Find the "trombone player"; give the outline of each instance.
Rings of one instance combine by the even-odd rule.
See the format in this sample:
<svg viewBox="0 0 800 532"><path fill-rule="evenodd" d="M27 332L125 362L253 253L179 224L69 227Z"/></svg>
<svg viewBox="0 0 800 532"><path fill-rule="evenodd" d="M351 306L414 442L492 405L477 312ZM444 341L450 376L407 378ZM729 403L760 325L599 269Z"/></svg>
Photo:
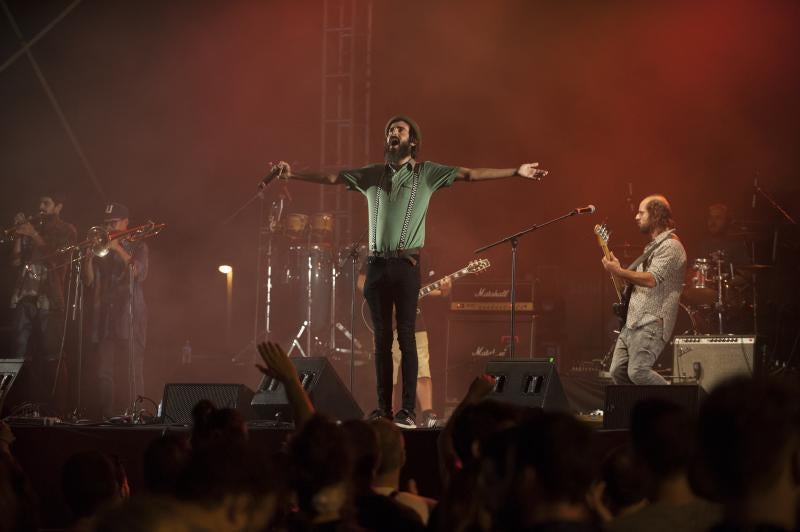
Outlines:
<svg viewBox="0 0 800 532"><path fill-rule="evenodd" d="M76 228L59 217L65 202L60 194L51 193L40 196L37 216L28 217L21 213L16 214L12 228L5 231L3 237L13 239L12 265L19 269L10 304L13 315L14 356L27 359L19 386L24 399L35 403L47 401L43 362L45 358L55 353L57 341L55 331L60 331L58 314L64 310L64 258L56 254L56 250L76 242Z"/></svg>
<svg viewBox="0 0 800 532"><path fill-rule="evenodd" d="M103 226L109 236L107 247L93 250L88 256L85 272L85 283L90 295L91 306L90 339L96 345L98 377L100 385L100 401L103 417L110 417L131 406L136 396L143 394L143 358L146 342L147 312L142 285L147 277L149 249L145 242L121 237L115 238L113 234L128 230L129 222L129 210L124 204L112 203L105 207Z"/></svg>

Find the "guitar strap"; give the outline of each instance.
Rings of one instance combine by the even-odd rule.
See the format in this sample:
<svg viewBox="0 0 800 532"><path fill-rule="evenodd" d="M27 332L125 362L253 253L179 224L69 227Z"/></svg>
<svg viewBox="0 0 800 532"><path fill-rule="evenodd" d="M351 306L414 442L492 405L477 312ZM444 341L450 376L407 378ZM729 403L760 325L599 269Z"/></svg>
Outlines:
<svg viewBox="0 0 800 532"><path fill-rule="evenodd" d="M628 269L634 271L643 263L649 260L655 250L659 248L661 244L669 238L672 238L672 236L675 231L674 229L669 229L662 237L660 234L661 240L655 244L643 253L628 266ZM646 271L647 264L643 270Z"/></svg>

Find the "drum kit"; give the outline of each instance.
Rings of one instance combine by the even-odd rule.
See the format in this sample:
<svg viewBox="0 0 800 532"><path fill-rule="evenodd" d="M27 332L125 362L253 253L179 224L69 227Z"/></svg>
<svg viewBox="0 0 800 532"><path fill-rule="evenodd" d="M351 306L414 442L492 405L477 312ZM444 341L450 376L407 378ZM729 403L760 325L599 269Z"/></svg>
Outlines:
<svg viewBox="0 0 800 532"><path fill-rule="evenodd" d="M327 211L313 214L289 213L270 228L280 238L284 252L275 255L277 260L270 281L275 288L280 302L281 317L288 322L290 347L287 354L297 356L323 355L333 359L349 358L351 353L349 311L353 279L351 269L347 267L353 246L338 248L335 244L335 216ZM369 355L360 341L355 339L353 353L361 365ZM356 258L365 256L367 245L356 245Z"/></svg>
<svg viewBox="0 0 800 532"><path fill-rule="evenodd" d="M697 257L688 264L676 334L727 334L752 332L754 327L755 275L768 266L756 264L735 264L729 260L723 250L716 250L706 257Z"/></svg>

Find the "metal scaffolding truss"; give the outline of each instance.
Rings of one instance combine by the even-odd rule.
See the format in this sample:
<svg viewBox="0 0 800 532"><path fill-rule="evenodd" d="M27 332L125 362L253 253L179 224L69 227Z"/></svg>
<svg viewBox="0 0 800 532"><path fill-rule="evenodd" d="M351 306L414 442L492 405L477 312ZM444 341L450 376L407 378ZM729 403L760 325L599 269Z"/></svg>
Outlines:
<svg viewBox="0 0 800 532"><path fill-rule="evenodd" d="M369 139L372 14L372 0L323 0L322 66L320 152L320 168L325 171L358 166L366 163L369 158ZM320 211L334 211L337 216L337 238L342 241L352 241L352 197L340 187L322 187L320 191Z"/></svg>

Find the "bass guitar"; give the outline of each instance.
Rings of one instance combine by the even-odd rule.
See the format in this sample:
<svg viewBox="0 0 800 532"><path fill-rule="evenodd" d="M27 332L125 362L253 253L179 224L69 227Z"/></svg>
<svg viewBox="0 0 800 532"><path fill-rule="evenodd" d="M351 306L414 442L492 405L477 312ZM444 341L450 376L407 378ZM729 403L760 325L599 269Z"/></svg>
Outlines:
<svg viewBox="0 0 800 532"><path fill-rule="evenodd" d="M628 307L633 287L615 276L611 275L612 282L614 286L617 298L617 302L612 305L612 309L614 313L620 320L620 327L624 326L627 317ZM610 240L611 232L605 224L599 224L594 226L594 233L606 259L610 261L611 255L608 245L608 241Z"/></svg>

